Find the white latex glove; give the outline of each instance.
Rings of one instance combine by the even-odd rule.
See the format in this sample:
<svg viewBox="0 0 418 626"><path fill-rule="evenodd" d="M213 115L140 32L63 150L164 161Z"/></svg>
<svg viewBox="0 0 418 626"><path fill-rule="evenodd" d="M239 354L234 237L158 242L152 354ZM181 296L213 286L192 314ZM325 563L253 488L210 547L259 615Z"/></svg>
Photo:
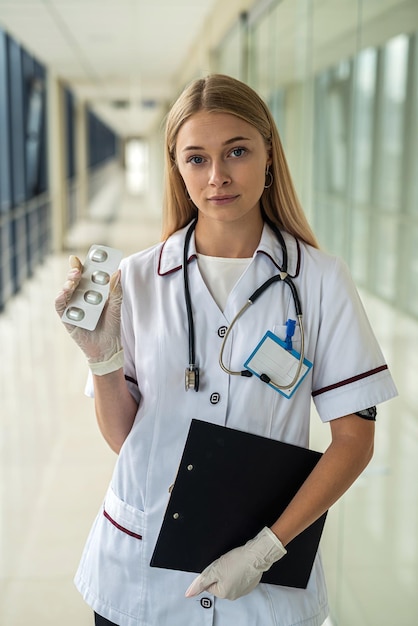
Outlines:
<svg viewBox="0 0 418 626"><path fill-rule="evenodd" d="M255 538L249 541L243 546L233 549L216 560L203 571L192 583L185 593L186 597L191 597L206 591L220 598L234 600L251 592L259 583L263 573L269 569L273 563L282 558L287 552L281 542L269 528L265 527Z"/></svg>
<svg viewBox="0 0 418 626"><path fill-rule="evenodd" d="M66 323L64 325L72 338L85 353L90 368L94 374L102 375L115 371L123 366L123 352L121 344L121 335L120 324L122 296L122 290L120 282L120 270L111 276L109 297L95 330L91 331ZM62 290L55 299L55 306L57 313L61 318L72 295L80 281L83 269L81 261L76 256L69 256L70 269L67 276L67 280L64 284Z"/></svg>

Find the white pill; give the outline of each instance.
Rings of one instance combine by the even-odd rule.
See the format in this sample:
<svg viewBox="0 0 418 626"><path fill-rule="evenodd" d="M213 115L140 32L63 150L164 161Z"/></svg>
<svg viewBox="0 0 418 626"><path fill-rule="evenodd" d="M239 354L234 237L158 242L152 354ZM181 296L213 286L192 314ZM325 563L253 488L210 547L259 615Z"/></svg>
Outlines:
<svg viewBox="0 0 418 626"><path fill-rule="evenodd" d="M84 294L84 300L88 303L94 305L100 304L103 298L102 294L96 291L90 290Z"/></svg>
<svg viewBox="0 0 418 626"><path fill-rule="evenodd" d="M84 317L85 314L83 310L77 307L71 307L67 310L66 314L68 318L74 321L81 321Z"/></svg>
<svg viewBox="0 0 418 626"><path fill-rule="evenodd" d="M101 271L97 271L92 274L92 281L97 284L101 285L105 285L109 283L110 277L108 273Z"/></svg>
<svg viewBox="0 0 418 626"><path fill-rule="evenodd" d="M107 260L108 256L107 252L104 250L99 248L95 248L91 253L90 257L92 261L97 262L103 262Z"/></svg>

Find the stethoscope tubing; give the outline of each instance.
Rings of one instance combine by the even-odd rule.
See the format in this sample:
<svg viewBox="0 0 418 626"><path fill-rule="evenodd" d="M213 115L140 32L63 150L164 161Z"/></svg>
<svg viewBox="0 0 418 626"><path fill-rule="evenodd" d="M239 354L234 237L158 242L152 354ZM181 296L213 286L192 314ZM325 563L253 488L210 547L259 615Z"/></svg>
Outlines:
<svg viewBox="0 0 418 626"><path fill-rule="evenodd" d="M285 385L280 385L272 380L265 374L260 375L260 379L278 390L287 390L293 387L299 378L304 362L305 341L302 314L302 309L299 296L295 285L287 272L288 258L286 245L280 230L265 217L267 222L277 236L283 252L283 265L278 274L268 279L250 296L245 304L238 312L227 329L222 342L219 357L219 364L223 371L230 375L238 375L251 378L252 374L249 370L234 371L226 367L223 360L225 346L232 329L238 320L259 297L273 284L280 281L285 282L291 290L299 325L301 337L301 347L297 371L292 381ZM184 292L189 331L188 336L189 364L185 374L185 382L186 390L191 389L199 390L199 369L195 362L195 332L188 273L188 252L190 240L198 219L195 219L190 226L185 237L183 256L183 266Z"/></svg>
<svg viewBox="0 0 418 626"><path fill-rule="evenodd" d="M198 391L200 382L199 377L199 369L195 363L195 333L190 290L188 272L188 251L190 240L196 224L197 220L195 220L187 231L184 244L183 257L183 268L184 292L188 324L188 340L189 364L185 372L185 387L186 391L190 389Z"/></svg>
<svg viewBox="0 0 418 626"><path fill-rule="evenodd" d="M189 284L189 280L187 268L188 262L188 253L189 243L197 221L195 220L187 231L185 239L183 255L183 268L184 290L185 299L189 331L188 341L189 355L189 366L192 366L195 362L195 340L194 321L192 311L191 297Z"/></svg>

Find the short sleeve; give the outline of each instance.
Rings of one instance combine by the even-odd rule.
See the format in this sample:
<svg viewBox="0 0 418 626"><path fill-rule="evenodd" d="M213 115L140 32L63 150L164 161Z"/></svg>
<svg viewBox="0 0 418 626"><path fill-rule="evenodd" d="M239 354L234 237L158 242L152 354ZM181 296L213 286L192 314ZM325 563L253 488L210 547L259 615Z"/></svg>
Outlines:
<svg viewBox="0 0 418 626"><path fill-rule="evenodd" d="M327 421L376 405L397 395L397 391L389 370L368 319L359 295L346 265L341 259L335 258L333 267L324 276L322 286L319 327L314 360L312 394L315 405L322 420Z"/></svg>

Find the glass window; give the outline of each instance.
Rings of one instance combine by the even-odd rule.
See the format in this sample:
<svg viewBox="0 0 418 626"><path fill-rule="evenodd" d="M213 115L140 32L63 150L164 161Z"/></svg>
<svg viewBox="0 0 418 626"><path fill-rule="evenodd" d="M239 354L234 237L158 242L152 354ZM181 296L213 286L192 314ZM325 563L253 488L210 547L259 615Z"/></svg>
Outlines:
<svg viewBox="0 0 418 626"><path fill-rule="evenodd" d="M14 206L24 203L26 196L25 163L25 131L24 112L23 93L22 60L21 48L14 40L9 38L10 89L10 119L11 123L12 171L13 204Z"/></svg>
<svg viewBox="0 0 418 626"><path fill-rule="evenodd" d="M269 97L268 102L269 107L275 121L280 134L281 140L285 142L284 132L285 126L285 90L282 88L276 87L278 88L272 90Z"/></svg>
<svg viewBox="0 0 418 626"><path fill-rule="evenodd" d="M372 185L374 170L374 135L376 107L377 53L375 48L369 48L360 52L357 56L354 63L353 99L352 152L351 160L352 170L352 183L350 187L350 191L353 207L351 218L351 229L352 235L349 247L350 251L350 268L355 279L359 285L365 286L370 285L370 263L369 259L373 254L371 246L374 241L372 236L371 219L373 208L371 203Z"/></svg>
<svg viewBox="0 0 418 626"><path fill-rule="evenodd" d="M44 87L43 82L32 77L29 83L27 122L26 150L27 176L27 181L28 199L34 196L38 193L40 162L40 155L42 124L44 93L43 95Z"/></svg>
<svg viewBox="0 0 418 626"><path fill-rule="evenodd" d="M0 144L0 213L8 211L11 207L12 203L11 176L10 141L10 122L8 78L9 74L8 63L8 49L7 36L0 28L0 135L1 139Z"/></svg>
<svg viewBox="0 0 418 626"><path fill-rule="evenodd" d="M272 40L270 36L270 15L268 11L264 16L257 21L250 29L250 39L251 59L249 69L249 81L252 87L258 92L261 97L267 99L269 94L271 84L270 79L271 65L269 60L273 58L272 47Z"/></svg>
<svg viewBox="0 0 418 626"><path fill-rule="evenodd" d="M348 180L349 141L350 121L350 113L349 108L351 84L351 63L343 62L332 72L331 80L328 87L327 102L328 106L326 123L328 124L327 134L329 161L329 171L328 188L330 192L341 194L346 193Z"/></svg>
<svg viewBox="0 0 418 626"><path fill-rule="evenodd" d="M315 229L321 242L329 251L341 255L348 249L349 213L349 180L350 134L351 122L349 106L352 81L352 63L347 61L340 64L334 68L321 72L317 77L315 83L315 111L313 167L314 171L314 213Z"/></svg>
<svg viewBox="0 0 418 626"><path fill-rule="evenodd" d="M33 273L34 264L41 260L49 248L50 234L50 212L48 200L43 197L41 207L36 200L28 203L36 195L47 189L47 157L45 111L45 69L13 39L0 29L0 295L0 311L11 294L18 291L25 278ZM41 213L45 226L40 237L36 236L40 231L36 226L40 219ZM17 211L11 210L14 206L20 206Z"/></svg>
<svg viewBox="0 0 418 626"><path fill-rule="evenodd" d="M46 191L48 187L47 158L47 132L46 99L46 72L45 67L35 61L34 66L34 79L40 83L43 87L42 92L42 110L40 118L39 139L39 160L38 179L35 191L36 194L40 194Z"/></svg>
<svg viewBox="0 0 418 626"><path fill-rule="evenodd" d="M65 111L66 117L65 121L66 127L66 145L67 151L66 158L67 178L71 180L75 177L75 168L76 170L75 161L75 107L74 96L70 90L66 89L64 92L65 106Z"/></svg>
<svg viewBox="0 0 418 626"><path fill-rule="evenodd" d="M404 304L404 308L411 314L418 318L418 291L417 287L418 283L418 225L414 224L403 228L403 238L404 244L402 252L403 254L403 265L407 264L406 267L407 271L402 272L399 278L401 282L401 286Z"/></svg>
<svg viewBox="0 0 418 626"><path fill-rule="evenodd" d="M393 301L395 296L397 261L398 243L398 224L395 215L381 215L374 219L373 227L374 245L375 252L371 258L373 262L373 272L370 286L373 292L385 299Z"/></svg>
<svg viewBox="0 0 418 626"><path fill-rule="evenodd" d="M387 210L396 211L400 209L401 203L402 169L402 162L404 135L404 110L405 106L408 48L408 36L400 35L387 43L383 50L382 84L380 89L381 101L381 111L379 129L379 144L380 154L378 176L376 188L377 200L378 205Z"/></svg>
<svg viewBox="0 0 418 626"><path fill-rule="evenodd" d="M318 125L316 126L315 141L319 141L322 149L315 162L316 169L319 170L319 180L324 191L334 194L345 194L347 185L349 137L349 116L347 95L349 94L350 86L349 81L351 72L346 76L337 69L326 71L318 78L316 88L316 108Z"/></svg>
<svg viewBox="0 0 418 626"><path fill-rule="evenodd" d="M370 212L358 209L355 207L352 214L352 226L351 224L352 239L350 249L351 254L350 259L350 270L354 279L359 286L366 287L370 284L370 268L369 258L373 253L371 246L373 241L372 234Z"/></svg>
<svg viewBox="0 0 418 626"><path fill-rule="evenodd" d="M405 181L406 192L405 197L405 208L407 213L411 214L418 215L418 178L417 174L418 170L418 35L410 37L409 48L408 83L407 100L407 107L408 117L405 122L406 127L405 137L408 145L406 155L405 170L407 173L407 177Z"/></svg>
<svg viewBox="0 0 418 626"><path fill-rule="evenodd" d="M371 197L371 185L373 170L373 153L375 101L376 89L377 55L376 49L369 48L361 52L357 57L354 88L354 116L353 139L353 198L355 203L366 204L370 203Z"/></svg>
<svg viewBox="0 0 418 626"><path fill-rule="evenodd" d="M328 130L326 124L327 115L323 115L327 104L327 95L330 76L330 72L326 71L318 75L315 79L315 90L314 113L315 116L314 133L315 157L313 161L315 188L316 191L326 192L329 186L328 177L329 168L328 139Z"/></svg>

